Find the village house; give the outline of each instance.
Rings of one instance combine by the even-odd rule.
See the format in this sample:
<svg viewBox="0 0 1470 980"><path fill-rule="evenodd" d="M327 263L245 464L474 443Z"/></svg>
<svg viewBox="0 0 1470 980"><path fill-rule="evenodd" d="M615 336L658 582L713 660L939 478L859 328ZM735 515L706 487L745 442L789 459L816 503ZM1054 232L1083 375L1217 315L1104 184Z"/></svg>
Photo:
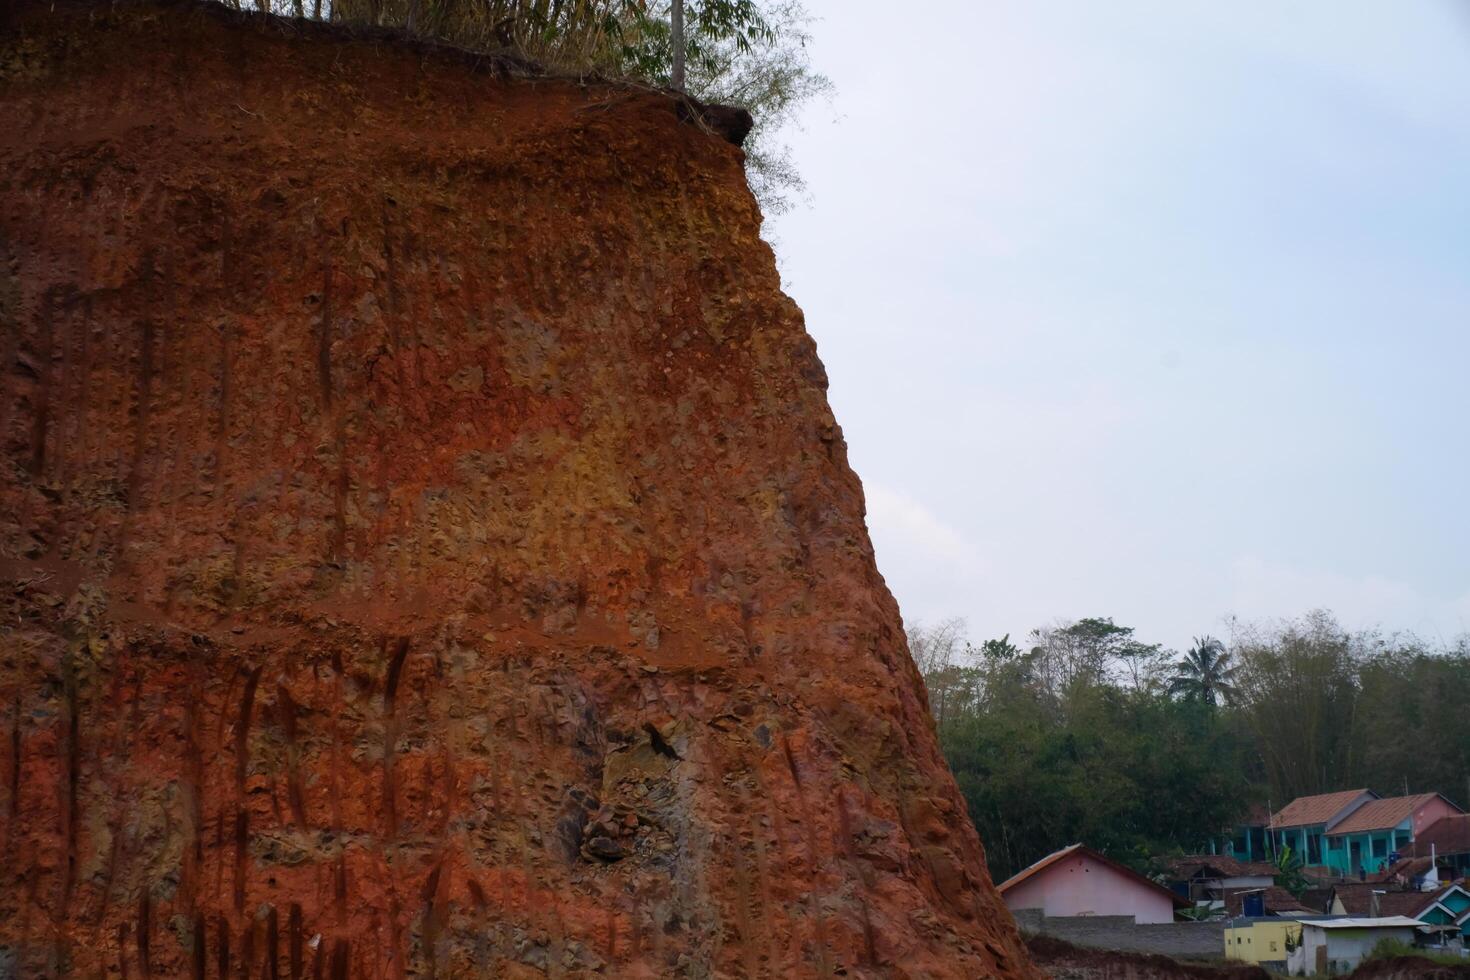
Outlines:
<svg viewBox="0 0 1470 980"><path fill-rule="evenodd" d="M1437 792L1373 800L1356 808L1345 817L1335 822L1326 835L1325 864L1345 875L1368 875L1377 873L1390 863L1390 856L1399 855L1428 828L1444 818L1462 813L1461 809Z"/></svg>
<svg viewBox="0 0 1470 980"><path fill-rule="evenodd" d="M1465 943L1464 930L1470 930L1470 892L1457 885L1428 892L1388 891L1381 882L1348 882L1334 886L1326 903L1326 914L1302 914L1284 910L1263 915L1234 916L1225 924L1224 939L1225 959L1247 962L1278 972L1288 972L1288 953L1303 943L1302 923L1356 922L1414 924L1414 932L1398 935L1406 942L1435 942L1457 948ZM1339 962L1351 954L1346 948L1355 933L1343 933L1334 937L1325 935L1321 946L1326 949L1329 962Z"/></svg>
<svg viewBox="0 0 1470 980"><path fill-rule="evenodd" d="M1222 901L1228 892L1266 888L1274 884L1275 867L1267 862L1245 862L1226 855L1187 855L1166 859L1169 886L1178 894L1194 903Z"/></svg>
<svg viewBox="0 0 1470 980"><path fill-rule="evenodd" d="M1452 876L1429 878L1430 873L1434 866L1434 859L1427 856L1422 858L1412 857L1401 857L1398 861L1386 866L1375 875L1364 877L1360 883L1370 883L1396 891L1421 891L1438 883L1439 880L1449 880Z"/></svg>
<svg viewBox="0 0 1470 980"><path fill-rule="evenodd" d="M1272 814L1265 805L1253 804L1246 816L1235 828L1230 838L1226 839L1220 852L1224 855L1246 863L1270 860L1272 851L1268 839ZM1217 847L1217 841L1211 840L1209 846L1213 854Z"/></svg>
<svg viewBox="0 0 1470 980"><path fill-rule="evenodd" d="M1463 814L1463 810L1438 792L1383 798L1365 788L1296 798L1271 817L1267 844L1278 854L1288 847L1306 866L1323 868L1330 874L1346 877L1376 875L1409 852L1411 846L1440 821ZM1467 861L1470 866L1470 841L1466 841Z"/></svg>
<svg viewBox="0 0 1470 980"><path fill-rule="evenodd" d="M1350 882L1334 886L1329 912L1335 915L1373 918L1397 916L1408 917L1433 926L1456 925L1463 936L1470 936L1470 892L1458 884L1426 891L1387 891L1382 883L1362 883Z"/></svg>
<svg viewBox="0 0 1470 980"><path fill-rule="evenodd" d="M1325 837L1339 824L1363 806L1377 799L1377 795L1366 789L1359 789L1297 798L1273 815L1270 824L1270 841L1278 854L1287 847L1307 865L1322 865L1326 863Z"/></svg>
<svg viewBox="0 0 1470 980"><path fill-rule="evenodd" d="M1377 918L1339 918L1302 921L1301 941L1287 956L1287 972L1292 976L1350 972L1358 966L1380 942L1393 940L1411 946L1421 923L1415 919L1399 916Z"/></svg>
<svg viewBox="0 0 1470 980"><path fill-rule="evenodd" d="M1424 829L1407 848L1400 850L1405 857L1428 860L1432 858L1439 872L1439 880L1446 881L1470 877L1470 814L1458 813L1441 818Z"/></svg>
<svg viewBox="0 0 1470 980"><path fill-rule="evenodd" d="M999 885L998 890L1023 933L1051 936L1082 947L1158 954L1191 960L1220 958L1224 920L1175 921L1175 912L1190 908L1189 901L1162 885L1079 843L1056 851Z"/></svg>
<svg viewBox="0 0 1470 980"><path fill-rule="evenodd" d="M1079 843L1048 855L1001 884L998 889L1007 906L1013 910L1040 910L1046 917L1111 916L1130 916L1140 925L1173 922L1175 909L1188 906L1188 902L1165 887Z"/></svg>
<svg viewBox="0 0 1470 980"><path fill-rule="evenodd" d="M1330 918L1326 916L1299 915L1295 916L1269 916L1237 917L1227 921L1224 932L1225 960L1248 963L1279 972L1285 972L1289 953L1302 942L1302 922Z"/></svg>
<svg viewBox="0 0 1470 980"><path fill-rule="evenodd" d="M1275 885L1263 888L1239 889L1227 890L1222 897L1222 908L1226 917L1286 916L1297 917L1323 912L1323 908L1295 896L1285 888Z"/></svg>

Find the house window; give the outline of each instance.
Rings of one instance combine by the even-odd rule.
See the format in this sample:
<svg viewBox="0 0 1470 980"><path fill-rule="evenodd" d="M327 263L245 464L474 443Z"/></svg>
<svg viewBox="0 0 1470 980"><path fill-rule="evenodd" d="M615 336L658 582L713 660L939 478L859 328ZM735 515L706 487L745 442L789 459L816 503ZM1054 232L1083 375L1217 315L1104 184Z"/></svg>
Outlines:
<svg viewBox="0 0 1470 980"><path fill-rule="evenodd" d="M1372 853L1374 857L1382 857L1387 855L1387 840L1380 838L1372 840Z"/></svg>

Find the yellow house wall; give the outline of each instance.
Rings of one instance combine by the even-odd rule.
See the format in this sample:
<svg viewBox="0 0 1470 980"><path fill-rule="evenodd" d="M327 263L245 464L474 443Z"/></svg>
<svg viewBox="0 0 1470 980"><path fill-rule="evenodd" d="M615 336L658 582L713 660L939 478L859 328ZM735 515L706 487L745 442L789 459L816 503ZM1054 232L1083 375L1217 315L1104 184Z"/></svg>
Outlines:
<svg viewBox="0 0 1470 980"><path fill-rule="evenodd" d="M1224 936L1226 959L1258 964L1267 961L1285 960L1287 956L1286 944L1288 937L1298 944L1301 940L1301 926L1299 922L1283 919L1278 921L1263 921L1225 929Z"/></svg>

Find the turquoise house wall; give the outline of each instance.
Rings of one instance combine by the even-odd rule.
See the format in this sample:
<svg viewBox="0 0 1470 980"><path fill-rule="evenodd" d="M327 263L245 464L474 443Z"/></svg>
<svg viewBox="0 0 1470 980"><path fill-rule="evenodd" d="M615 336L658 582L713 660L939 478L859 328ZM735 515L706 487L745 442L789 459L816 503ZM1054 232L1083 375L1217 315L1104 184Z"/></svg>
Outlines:
<svg viewBox="0 0 1470 980"><path fill-rule="evenodd" d="M1470 914L1470 896L1460 891L1455 891L1441 899L1440 904L1451 910L1455 918L1461 925L1461 935L1470 940Z"/></svg>
<svg viewBox="0 0 1470 980"><path fill-rule="evenodd" d="M1411 842L1412 836L1406 821L1400 828L1338 835L1325 834L1323 825L1277 830L1274 834L1277 846L1288 847L1307 864L1327 866L1342 876L1353 876L1360 873L1375 874L1387 865L1389 856ZM1360 849L1355 859L1353 848L1355 844Z"/></svg>
<svg viewBox="0 0 1470 980"><path fill-rule="evenodd" d="M1324 824L1315 826L1280 829L1274 832L1275 840L1278 849L1290 847L1294 856L1299 857L1306 865L1320 865L1325 861L1326 849L1323 837Z"/></svg>
<svg viewBox="0 0 1470 980"><path fill-rule="evenodd" d="M1342 837L1328 837L1327 842L1326 854L1324 863L1338 873L1345 876L1352 874L1351 863L1351 849L1347 840Z"/></svg>
<svg viewBox="0 0 1470 980"><path fill-rule="evenodd" d="M1220 846L1219 852L1241 861L1249 862L1266 861L1270 860L1266 838L1268 831L1259 825L1240 825L1235 828L1235 833ZM1210 853L1216 853L1216 842L1212 840Z"/></svg>
<svg viewBox="0 0 1470 980"><path fill-rule="evenodd" d="M1407 820L1397 828L1329 836L1325 863L1341 874L1350 876L1360 873L1375 874L1387 866L1389 856L1411 842L1413 837ZM1360 849L1355 861L1353 850L1354 844Z"/></svg>

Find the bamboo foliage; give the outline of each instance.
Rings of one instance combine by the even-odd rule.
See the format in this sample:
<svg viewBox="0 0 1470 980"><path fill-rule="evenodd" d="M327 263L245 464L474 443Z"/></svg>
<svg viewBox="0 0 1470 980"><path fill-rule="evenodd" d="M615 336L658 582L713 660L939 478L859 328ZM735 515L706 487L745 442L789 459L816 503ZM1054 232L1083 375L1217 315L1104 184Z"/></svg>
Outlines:
<svg viewBox="0 0 1470 980"><path fill-rule="evenodd" d="M402 28L416 34L439 38L473 50L502 51L511 50L553 68L621 74L624 48L636 35L646 12L642 0L329 0L329 20L345 23L358 23Z"/></svg>
<svg viewBox="0 0 1470 980"><path fill-rule="evenodd" d="M667 83L673 62L670 21L676 10L672 0L359 0L312 0L309 13L305 0L221 0L230 8L272 15L401 29L413 34L440 39L474 51L513 52L551 68L633 78L658 84ZM686 2L685 59L710 71L729 57L719 51L723 45L745 55L779 40L756 0L706 0L698 4Z"/></svg>

